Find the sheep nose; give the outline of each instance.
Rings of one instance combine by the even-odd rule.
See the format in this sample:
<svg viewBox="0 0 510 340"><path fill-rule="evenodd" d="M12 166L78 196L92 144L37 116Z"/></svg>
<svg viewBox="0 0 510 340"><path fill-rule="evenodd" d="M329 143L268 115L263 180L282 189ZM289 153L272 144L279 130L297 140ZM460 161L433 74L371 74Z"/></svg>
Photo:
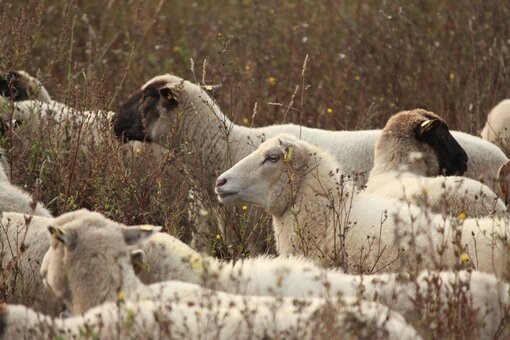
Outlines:
<svg viewBox="0 0 510 340"><path fill-rule="evenodd" d="M227 183L227 179L225 178L221 178L221 177L217 179L216 183L216 187L220 187L226 184Z"/></svg>

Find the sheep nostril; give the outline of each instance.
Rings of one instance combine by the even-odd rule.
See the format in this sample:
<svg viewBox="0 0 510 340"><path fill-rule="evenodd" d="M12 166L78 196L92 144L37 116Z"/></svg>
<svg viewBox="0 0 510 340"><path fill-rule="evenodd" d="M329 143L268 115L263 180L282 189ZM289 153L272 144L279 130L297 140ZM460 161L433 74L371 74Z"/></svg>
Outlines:
<svg viewBox="0 0 510 340"><path fill-rule="evenodd" d="M227 183L227 179L225 178L218 178L218 180L216 182L216 187L220 187L226 184Z"/></svg>

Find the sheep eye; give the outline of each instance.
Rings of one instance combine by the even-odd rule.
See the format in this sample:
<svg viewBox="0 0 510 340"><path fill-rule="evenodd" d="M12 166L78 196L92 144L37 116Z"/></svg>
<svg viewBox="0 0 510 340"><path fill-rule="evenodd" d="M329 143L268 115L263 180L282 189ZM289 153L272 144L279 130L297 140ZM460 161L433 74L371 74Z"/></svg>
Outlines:
<svg viewBox="0 0 510 340"><path fill-rule="evenodd" d="M267 157L265 161L268 161L272 163L276 163L280 160L280 156L275 154L274 154L267 156Z"/></svg>

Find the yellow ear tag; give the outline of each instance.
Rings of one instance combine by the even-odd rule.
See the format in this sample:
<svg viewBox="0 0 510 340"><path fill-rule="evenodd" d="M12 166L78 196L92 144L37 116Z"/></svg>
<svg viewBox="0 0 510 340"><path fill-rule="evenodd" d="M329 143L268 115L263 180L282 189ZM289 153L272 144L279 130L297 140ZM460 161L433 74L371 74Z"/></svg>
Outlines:
<svg viewBox="0 0 510 340"><path fill-rule="evenodd" d="M203 85L203 88L208 91L212 91L213 90L213 86L211 85Z"/></svg>
<svg viewBox="0 0 510 340"><path fill-rule="evenodd" d="M284 156L284 161L287 162L291 160L292 158L293 148L291 147L290 146L287 150L287 151Z"/></svg>
<svg viewBox="0 0 510 340"><path fill-rule="evenodd" d="M151 231L155 229L155 226L146 224L145 225L141 225L140 228L140 230L147 231Z"/></svg>
<svg viewBox="0 0 510 340"><path fill-rule="evenodd" d="M422 127L426 127L432 123L432 120L427 120L423 122L422 122L420 126Z"/></svg>

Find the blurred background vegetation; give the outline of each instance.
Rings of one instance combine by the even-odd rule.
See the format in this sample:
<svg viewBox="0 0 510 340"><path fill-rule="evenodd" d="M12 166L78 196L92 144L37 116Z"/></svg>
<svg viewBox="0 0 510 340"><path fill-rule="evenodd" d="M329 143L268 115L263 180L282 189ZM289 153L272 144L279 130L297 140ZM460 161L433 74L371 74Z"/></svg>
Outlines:
<svg viewBox="0 0 510 340"><path fill-rule="evenodd" d="M282 120L284 109L268 105L268 101L289 104L296 85L301 85L301 73L305 56L310 55L304 82L310 85L303 100L303 123L330 129L381 128L389 116L399 110L422 107L445 116L453 128L477 134L483 124L486 114L497 101L509 96L510 82L510 4L498 0L436 1L325 0L275 1L226 0L204 1L49 1L0 1L2 17L0 28L0 68L5 69L24 69L34 74L39 70L41 79L56 99L72 104L73 85L83 86L89 78L99 81L104 88L91 96L89 106L115 109L117 104L154 75L170 72L191 80L190 57L194 60L197 77L201 80L203 64L206 59L206 81L225 85L218 97L222 109L239 123L251 116L254 103L259 104L254 125L271 124ZM287 122L299 122L301 114L294 110L285 117ZM301 107L300 97L295 106Z"/></svg>

